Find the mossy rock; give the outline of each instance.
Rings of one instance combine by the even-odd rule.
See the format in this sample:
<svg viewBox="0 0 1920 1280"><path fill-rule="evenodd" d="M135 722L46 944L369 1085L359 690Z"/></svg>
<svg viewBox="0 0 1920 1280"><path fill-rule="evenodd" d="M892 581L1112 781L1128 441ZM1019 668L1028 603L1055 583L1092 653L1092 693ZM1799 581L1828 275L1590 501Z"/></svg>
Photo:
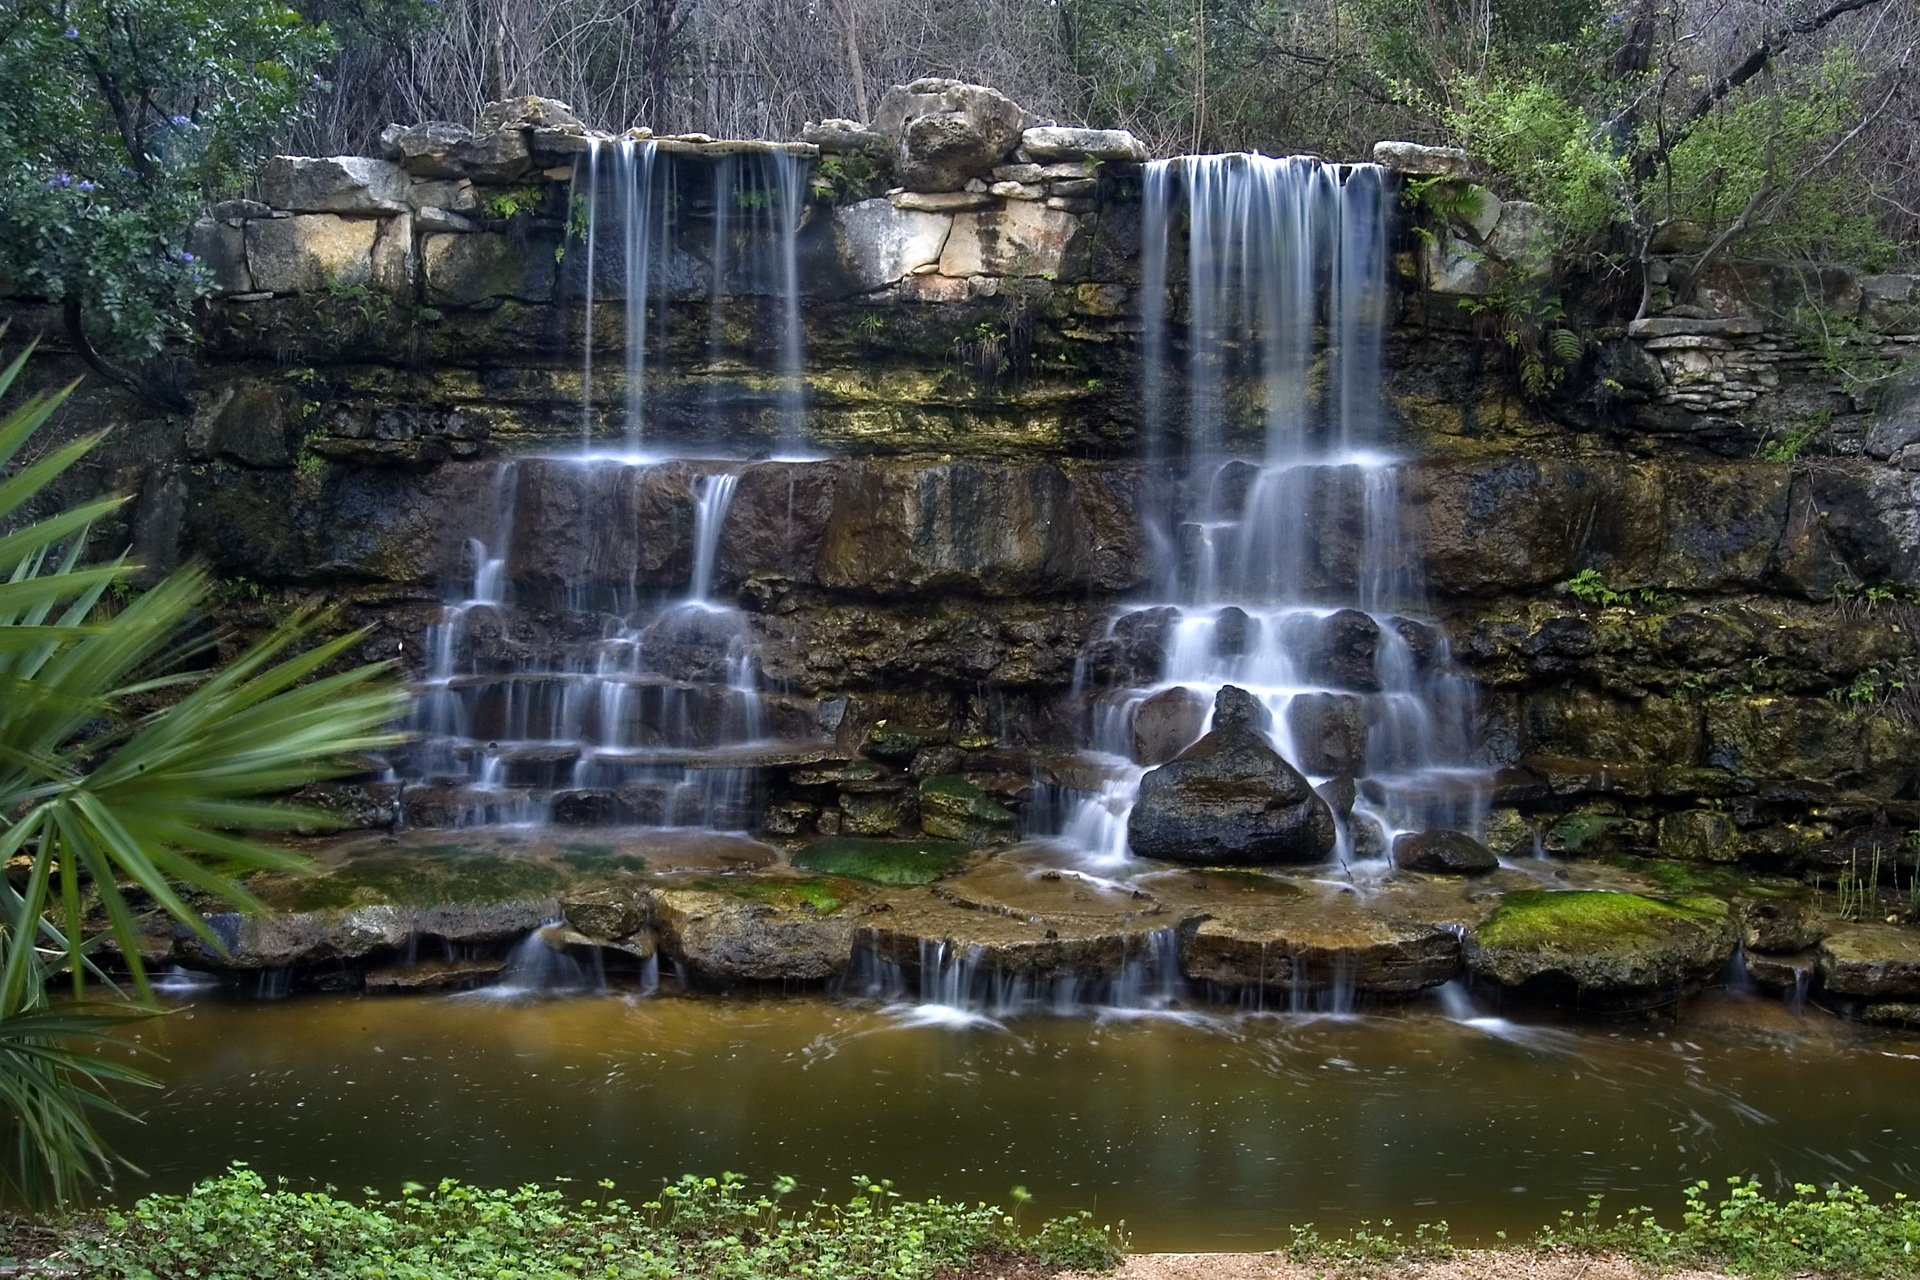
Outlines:
<svg viewBox="0 0 1920 1280"><path fill-rule="evenodd" d="M308 876L277 873L252 878L247 886L265 905L278 911L307 912L380 905L420 907L493 903L554 895L572 879L564 869L544 860L473 851L456 846L433 846L359 856L338 868Z"/></svg>
<svg viewBox="0 0 1920 1280"><path fill-rule="evenodd" d="M1597 1007L1636 1007L1668 1002L1717 975L1733 952L1736 935L1726 902L1699 895L1670 899L1596 890L1558 892L1531 890L1507 894L1491 916L1465 938L1464 949L1469 972L1508 988Z"/></svg>
<svg viewBox="0 0 1920 1280"><path fill-rule="evenodd" d="M1582 857L1606 857L1650 851L1652 843L1648 824L1640 820L1613 814L1573 813L1556 821L1542 834L1543 846L1548 853L1559 856Z"/></svg>
<svg viewBox="0 0 1920 1280"><path fill-rule="evenodd" d="M792 864L796 869L895 886L925 885L949 872L968 851L968 846L952 840L895 840L835 838L816 842L793 856Z"/></svg>
<svg viewBox="0 0 1920 1280"><path fill-rule="evenodd" d="M711 877L696 882L695 887L704 891L722 893L745 900L787 909L805 910L821 915L830 915L840 910L846 902L833 885L820 879L808 878L803 879L766 877L748 878Z"/></svg>
<svg viewBox="0 0 1920 1280"><path fill-rule="evenodd" d="M975 845L991 843L1012 836L1017 828L1017 816L973 784L956 775L937 775L923 780L919 788L920 825L927 836Z"/></svg>

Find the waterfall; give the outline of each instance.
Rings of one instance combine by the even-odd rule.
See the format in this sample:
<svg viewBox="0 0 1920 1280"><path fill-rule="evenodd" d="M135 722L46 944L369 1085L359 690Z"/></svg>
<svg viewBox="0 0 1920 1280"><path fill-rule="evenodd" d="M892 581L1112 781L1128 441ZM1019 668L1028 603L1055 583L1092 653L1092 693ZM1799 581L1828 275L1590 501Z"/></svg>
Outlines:
<svg viewBox="0 0 1920 1280"><path fill-rule="evenodd" d="M1185 480L1146 513L1158 562L1153 598L1113 619L1106 636L1153 633L1164 656L1148 677L1091 689L1089 741L1106 773L1068 812L1061 840L1093 861L1111 865L1127 859L1127 819L1147 766L1134 742L1141 708L1152 697L1183 689L1207 703L1227 683L1250 690L1273 712L1272 745L1329 796L1340 822L1337 858L1347 863L1379 860L1398 832L1439 828L1478 830L1486 776L1471 764L1472 686L1451 669L1443 631L1422 618L1422 574L1400 519L1398 470L1380 390L1387 301L1387 180L1379 167L1238 154L1155 161L1143 177L1142 457L1156 475L1171 470ZM1182 739L1188 743L1208 726L1197 714Z"/></svg>
<svg viewBox="0 0 1920 1280"><path fill-rule="evenodd" d="M776 744L750 619L728 599L723 564L727 525L746 470L738 442L718 438L743 422L757 425L773 451L790 456L803 450L805 401L797 239L806 181L806 161L776 148L691 157L646 139L591 140L576 162L562 274L581 305L581 448L575 454L524 457L495 464L494 511L471 543L426 638L427 661L408 726L415 741L395 771L403 785L403 812L425 825L637 824L739 830L758 821L759 777L754 759ZM684 561L641 565L682 512L691 513ZM662 359L676 329L706 336L704 369ZM618 360L595 360L603 333L620 348ZM688 380L705 379L705 389L689 396Z"/></svg>

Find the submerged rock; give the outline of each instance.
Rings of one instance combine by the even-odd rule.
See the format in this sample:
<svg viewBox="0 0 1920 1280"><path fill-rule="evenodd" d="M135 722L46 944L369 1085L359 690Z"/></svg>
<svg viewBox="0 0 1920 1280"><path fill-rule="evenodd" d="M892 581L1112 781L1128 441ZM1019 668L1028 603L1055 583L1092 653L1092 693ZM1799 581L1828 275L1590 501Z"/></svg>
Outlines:
<svg viewBox="0 0 1920 1280"><path fill-rule="evenodd" d="M1437 830L1419 833L1404 833L1393 839L1392 854L1394 864L1402 869L1438 874L1463 875L1482 875L1498 869L1498 859L1492 851L1472 837L1458 831Z"/></svg>
<svg viewBox="0 0 1920 1280"><path fill-rule="evenodd" d="M1336 828L1332 812L1303 776L1274 750L1262 732L1270 721L1268 710L1242 689L1227 685L1216 698L1213 730L1174 760L1145 774L1128 825L1128 842L1135 856L1205 864L1307 863L1324 860L1335 848Z"/></svg>
<svg viewBox="0 0 1920 1280"><path fill-rule="evenodd" d="M1725 904L1717 899L1693 898L1671 901L1627 893L1588 890L1561 892L1531 890L1509 894L1486 922L1466 935L1464 953L1470 972L1506 987L1600 1006L1627 1007L1667 1003L1717 975L1734 952L1735 932Z"/></svg>

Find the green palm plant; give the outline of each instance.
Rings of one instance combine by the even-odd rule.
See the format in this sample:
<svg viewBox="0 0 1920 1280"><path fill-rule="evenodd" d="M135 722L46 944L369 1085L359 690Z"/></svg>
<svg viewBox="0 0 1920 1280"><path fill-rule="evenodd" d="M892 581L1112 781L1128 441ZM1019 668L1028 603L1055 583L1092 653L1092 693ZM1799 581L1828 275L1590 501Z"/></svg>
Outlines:
<svg viewBox="0 0 1920 1280"><path fill-rule="evenodd" d="M204 572L186 568L121 601L108 595L135 570L124 556L100 565L83 563L87 531L125 499L110 495L37 519L28 514L50 485L98 443L98 434L77 439L13 469L23 447L73 389L32 397L0 418L0 635L0 1046L0 1184L34 1203L69 1200L113 1166L93 1121L119 1109L108 1090L144 1078L127 1064L124 1043L107 1040L116 1026L154 1008L141 953L141 917L158 911L220 944L185 895L202 894L242 910L257 907L239 881L253 870L297 867L300 861L251 837L308 823L314 816L276 799L301 785L351 768L352 755L389 744L401 694L376 665L332 672L358 636L323 637L325 617L308 611L291 618L223 668L189 671L211 642L199 615L210 585ZM0 370L0 398L8 394L31 349ZM109 980L98 954L110 946L127 980ZM50 991L65 986L72 999L54 1003Z"/></svg>

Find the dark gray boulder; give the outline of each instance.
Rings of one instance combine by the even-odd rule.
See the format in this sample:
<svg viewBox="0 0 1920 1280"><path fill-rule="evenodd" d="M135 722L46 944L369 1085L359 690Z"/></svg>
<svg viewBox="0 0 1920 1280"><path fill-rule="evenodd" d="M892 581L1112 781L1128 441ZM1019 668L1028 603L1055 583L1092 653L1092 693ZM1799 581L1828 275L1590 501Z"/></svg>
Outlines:
<svg viewBox="0 0 1920 1280"><path fill-rule="evenodd" d="M1199 864L1313 863L1326 859L1335 847L1336 825L1330 808L1305 779L1274 750L1263 733L1271 718L1265 707L1244 690L1227 685L1216 698L1213 729L1173 761L1146 773L1128 823L1129 844L1135 856Z"/></svg>
<svg viewBox="0 0 1920 1280"><path fill-rule="evenodd" d="M1393 863L1401 869L1448 875L1481 875L1497 870L1499 864L1496 855L1477 840L1461 832L1441 830L1418 833L1402 833L1393 840L1392 851Z"/></svg>

